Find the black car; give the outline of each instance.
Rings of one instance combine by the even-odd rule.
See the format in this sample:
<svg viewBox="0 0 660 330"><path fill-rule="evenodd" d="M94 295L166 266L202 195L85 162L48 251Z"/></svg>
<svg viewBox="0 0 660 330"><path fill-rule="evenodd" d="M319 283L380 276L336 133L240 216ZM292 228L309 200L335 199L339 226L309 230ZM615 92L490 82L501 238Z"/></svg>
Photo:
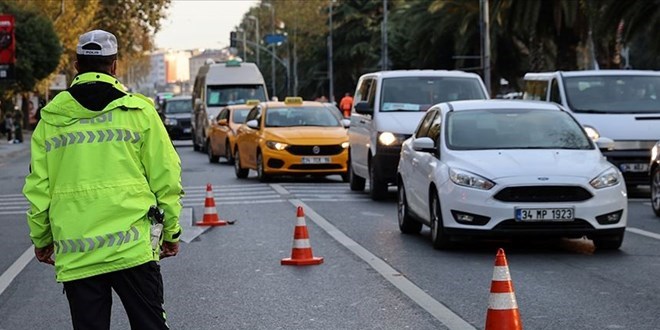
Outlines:
<svg viewBox="0 0 660 330"><path fill-rule="evenodd" d="M191 96L176 96L163 100L163 101L160 107L160 115L171 139L178 139L180 140L191 139L191 127L192 105L192 100Z"/></svg>

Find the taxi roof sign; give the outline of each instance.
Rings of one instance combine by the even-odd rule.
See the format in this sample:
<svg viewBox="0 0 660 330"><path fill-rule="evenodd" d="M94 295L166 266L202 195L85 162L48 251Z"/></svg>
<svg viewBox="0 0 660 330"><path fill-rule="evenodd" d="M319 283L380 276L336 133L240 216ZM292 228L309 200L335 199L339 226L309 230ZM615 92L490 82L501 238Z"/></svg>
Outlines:
<svg viewBox="0 0 660 330"><path fill-rule="evenodd" d="M285 104L295 104L302 105L303 103L303 99L300 97L286 97L284 101Z"/></svg>
<svg viewBox="0 0 660 330"><path fill-rule="evenodd" d="M248 105L256 105L260 103L260 100L256 99L251 99L247 100L245 104Z"/></svg>

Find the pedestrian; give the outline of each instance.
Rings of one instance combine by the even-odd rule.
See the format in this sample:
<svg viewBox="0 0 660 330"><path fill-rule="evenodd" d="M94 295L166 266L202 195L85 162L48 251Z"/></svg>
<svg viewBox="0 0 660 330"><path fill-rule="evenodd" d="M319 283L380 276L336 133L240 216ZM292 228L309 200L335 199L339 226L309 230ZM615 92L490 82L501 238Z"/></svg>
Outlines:
<svg viewBox="0 0 660 330"><path fill-rule="evenodd" d="M7 141L12 144L14 140L13 135L14 130L13 117L11 114L12 113L8 111L5 115L3 125L4 125L4 129L7 135Z"/></svg>
<svg viewBox="0 0 660 330"><path fill-rule="evenodd" d="M344 97L340 100L340 109L343 113L345 118L349 118L350 116L353 103L353 99L350 93L345 93Z"/></svg>
<svg viewBox="0 0 660 330"><path fill-rule="evenodd" d="M15 109L13 117L14 134L14 138L13 143L22 143L23 141L23 135L22 131L23 121L23 115L20 109Z"/></svg>
<svg viewBox="0 0 660 330"><path fill-rule="evenodd" d="M27 219L36 257L41 262L55 266L56 280L62 283L67 297L74 329L109 329L113 290L120 297L132 329L168 329L164 308L163 287L159 259L177 255L181 228L178 221L182 194L180 160L151 101L143 95L127 93L124 87L115 77L117 65L117 38L104 30L94 30L80 35L77 47L76 76L68 89L60 93L41 110L41 118L31 138L31 173L27 176L23 192L30 203Z"/></svg>

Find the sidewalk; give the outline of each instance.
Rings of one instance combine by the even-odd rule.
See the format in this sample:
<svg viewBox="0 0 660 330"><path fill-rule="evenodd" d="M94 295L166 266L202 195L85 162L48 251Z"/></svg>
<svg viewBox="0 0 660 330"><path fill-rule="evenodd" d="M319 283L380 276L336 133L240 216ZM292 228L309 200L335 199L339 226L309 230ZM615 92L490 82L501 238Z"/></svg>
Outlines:
<svg viewBox="0 0 660 330"><path fill-rule="evenodd" d="M15 156L25 153L29 153L30 147L30 142L32 131L30 130L23 130L23 138L24 142L17 144L13 144L7 140L6 135L0 136L0 162L3 162L8 159Z"/></svg>

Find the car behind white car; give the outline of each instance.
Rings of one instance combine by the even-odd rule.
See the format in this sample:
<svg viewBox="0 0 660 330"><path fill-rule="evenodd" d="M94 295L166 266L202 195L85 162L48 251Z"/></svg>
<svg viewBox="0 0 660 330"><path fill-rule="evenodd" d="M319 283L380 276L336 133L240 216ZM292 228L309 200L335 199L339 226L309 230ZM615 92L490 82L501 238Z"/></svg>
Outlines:
<svg viewBox="0 0 660 330"><path fill-rule="evenodd" d="M509 238L518 236L531 237L535 236L576 238L585 236L592 239L597 249L617 249L621 246L627 221L627 191L621 172L603 157L599 148L611 147L612 140L603 139L593 142L572 115L556 104L528 101L489 100L485 101L461 101L437 104L430 109L420 122L413 136L403 143L397 175L399 227L403 233L419 233L423 224L430 226L433 247L439 249L448 248L455 237L484 235Z"/></svg>

